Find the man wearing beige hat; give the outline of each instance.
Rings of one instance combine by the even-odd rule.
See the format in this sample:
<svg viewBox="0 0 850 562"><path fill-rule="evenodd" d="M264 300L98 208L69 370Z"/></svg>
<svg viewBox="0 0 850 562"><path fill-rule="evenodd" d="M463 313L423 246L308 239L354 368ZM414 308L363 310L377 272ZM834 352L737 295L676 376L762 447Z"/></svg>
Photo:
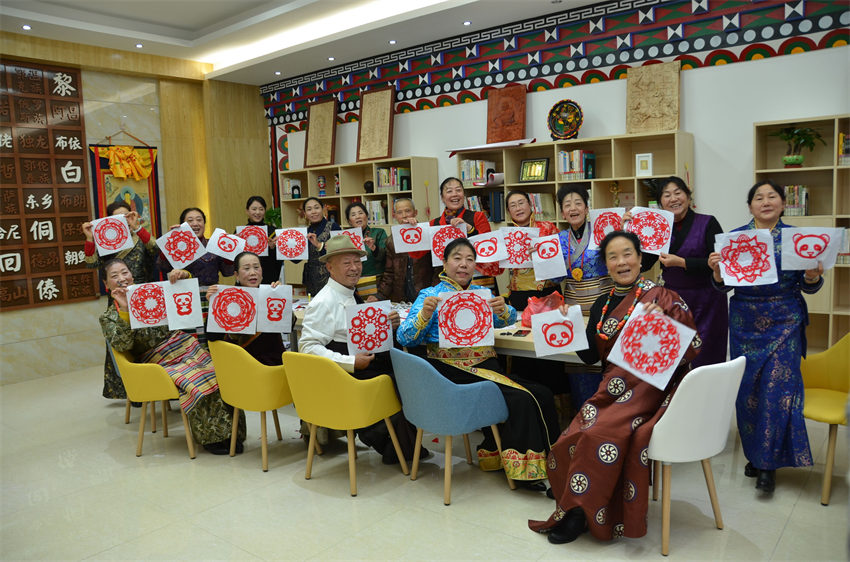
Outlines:
<svg viewBox="0 0 850 562"><path fill-rule="evenodd" d="M302 333L299 339L299 352L330 358L357 379L368 379L383 374L393 375L388 351L378 354L364 353L349 355L347 349L347 332L345 307L364 302L354 291L362 273L361 257L366 253L356 248L348 236L335 236L325 243L326 253L318 259L325 264L330 276L328 282L309 303L304 313ZM383 422L357 432L360 439L383 454L385 462L397 460L385 426ZM399 412L392 419L402 450L407 458L412 458L415 429ZM389 317L393 328L397 328L400 321L397 311L391 311Z"/></svg>

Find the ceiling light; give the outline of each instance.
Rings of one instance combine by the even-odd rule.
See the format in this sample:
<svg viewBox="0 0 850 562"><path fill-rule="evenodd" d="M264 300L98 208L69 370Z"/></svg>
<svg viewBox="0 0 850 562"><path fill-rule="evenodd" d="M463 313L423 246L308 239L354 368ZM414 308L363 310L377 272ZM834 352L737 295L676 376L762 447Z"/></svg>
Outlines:
<svg viewBox="0 0 850 562"><path fill-rule="evenodd" d="M25 24L21 26L24 31L28 31L32 29L30 25L26 24Z"/></svg>
<svg viewBox="0 0 850 562"><path fill-rule="evenodd" d="M276 71L273 73L277 76L280 76L281 75L281 71Z"/></svg>
<svg viewBox="0 0 850 562"><path fill-rule="evenodd" d="M328 57L328 61L334 61L336 57L330 56Z"/></svg>
<svg viewBox="0 0 850 562"><path fill-rule="evenodd" d="M397 42L396 40L392 39L387 42L391 45L395 45Z"/></svg>
<svg viewBox="0 0 850 562"><path fill-rule="evenodd" d="M464 21L463 24L465 26L471 26L472 21Z"/></svg>
<svg viewBox="0 0 850 562"><path fill-rule="evenodd" d="M143 44L142 43L138 43L134 46L139 49L143 48Z"/></svg>

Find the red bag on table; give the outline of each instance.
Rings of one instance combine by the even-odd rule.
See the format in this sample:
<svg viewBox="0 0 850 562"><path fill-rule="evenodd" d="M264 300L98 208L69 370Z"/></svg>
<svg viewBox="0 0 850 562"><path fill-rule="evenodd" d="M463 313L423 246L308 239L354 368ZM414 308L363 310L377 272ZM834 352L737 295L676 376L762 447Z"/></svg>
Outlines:
<svg viewBox="0 0 850 562"><path fill-rule="evenodd" d="M560 292L555 291L541 298L535 297L529 297L527 306L522 313L521 321L522 327L531 328L531 317L536 314L557 309L564 303L563 298Z"/></svg>

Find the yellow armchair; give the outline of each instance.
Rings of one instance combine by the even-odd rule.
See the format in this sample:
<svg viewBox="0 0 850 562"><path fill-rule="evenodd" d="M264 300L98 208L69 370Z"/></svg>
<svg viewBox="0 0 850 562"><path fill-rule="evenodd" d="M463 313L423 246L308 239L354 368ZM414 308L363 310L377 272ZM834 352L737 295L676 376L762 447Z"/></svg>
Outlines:
<svg viewBox="0 0 850 562"><path fill-rule="evenodd" d="M359 381L328 358L293 352L284 352L283 360L296 410L300 418L311 425L305 479L310 479L315 448L316 426L347 431L350 486L351 496L357 496L356 478L354 430L371 425L383 419L387 427L403 473L408 475L409 469L401 450L398 439L389 417L402 409L390 377L386 375Z"/></svg>
<svg viewBox="0 0 850 562"><path fill-rule="evenodd" d="M808 357L800 362L805 392L803 417L816 421L829 424L829 435L822 490L821 504L825 506L829 504L838 424L847 425L846 409L850 387L850 334L847 334L834 345L825 351Z"/></svg>

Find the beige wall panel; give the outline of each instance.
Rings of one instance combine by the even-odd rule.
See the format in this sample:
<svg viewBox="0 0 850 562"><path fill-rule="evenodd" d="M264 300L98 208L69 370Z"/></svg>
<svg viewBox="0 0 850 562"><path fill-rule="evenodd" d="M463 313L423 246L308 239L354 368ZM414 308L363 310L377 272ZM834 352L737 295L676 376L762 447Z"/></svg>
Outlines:
<svg viewBox="0 0 850 562"><path fill-rule="evenodd" d="M116 50L4 32L0 32L0 53L11 58L47 61L57 64L66 64L92 70L97 70L194 80L204 80L204 74L213 71L213 64L133 52Z"/></svg>

